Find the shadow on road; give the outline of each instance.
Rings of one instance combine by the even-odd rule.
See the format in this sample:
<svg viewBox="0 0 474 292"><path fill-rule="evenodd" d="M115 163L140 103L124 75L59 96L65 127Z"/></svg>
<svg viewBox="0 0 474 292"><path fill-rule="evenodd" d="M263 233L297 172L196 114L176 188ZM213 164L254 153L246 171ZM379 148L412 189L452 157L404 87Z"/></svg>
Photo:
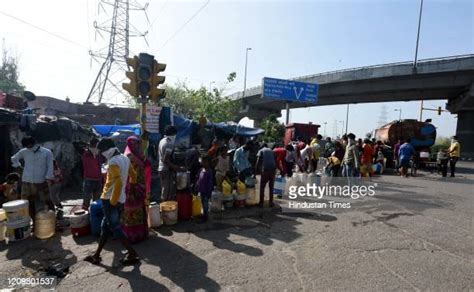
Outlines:
<svg viewBox="0 0 474 292"><path fill-rule="evenodd" d="M187 250L167 239L151 235L148 239L135 245L135 247L142 261L153 266L153 270L172 281L177 286L186 291L194 291L200 289L211 291L218 291L220 288L219 284L207 276L208 270L208 266L206 262ZM113 248L115 257L113 263L113 267L102 266L109 272L128 281L133 291L145 291L151 289L154 291L167 291L168 288L149 277L144 275L141 270L141 265L135 265L131 271L127 271L128 267L121 267L119 263L120 245L114 243Z"/></svg>
<svg viewBox="0 0 474 292"><path fill-rule="evenodd" d="M258 215L230 220L212 221L206 224L198 224L194 223L164 228L160 228L160 233L166 236L170 236L173 232L184 233L191 233L200 238L210 241L216 248L228 250L237 253L243 253L250 256L262 256L263 252L260 248L234 241L230 238L237 236L256 240L259 243L268 246L272 245L276 240L289 243L302 236L297 231L297 226L303 224L297 220L300 218L311 220L329 222L337 220L336 216L318 214L300 213L279 213L274 210L262 213ZM278 230L272 229L273 224L278 222Z"/></svg>
<svg viewBox="0 0 474 292"><path fill-rule="evenodd" d="M77 258L71 250L64 249L61 240L64 234L57 234L51 238L43 240L29 238L18 242L13 242L7 245L3 245L2 250L7 249L6 258L9 260L21 259L22 266L31 269L33 274L37 275L37 272L44 272L49 267L56 265L60 265L65 268L73 265L77 262Z"/></svg>

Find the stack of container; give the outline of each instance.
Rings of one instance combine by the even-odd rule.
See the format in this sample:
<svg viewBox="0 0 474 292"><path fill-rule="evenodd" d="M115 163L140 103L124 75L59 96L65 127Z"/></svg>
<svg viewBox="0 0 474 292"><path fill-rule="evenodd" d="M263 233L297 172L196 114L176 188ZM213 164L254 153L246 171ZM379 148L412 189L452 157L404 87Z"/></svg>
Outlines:
<svg viewBox="0 0 474 292"><path fill-rule="evenodd" d="M5 213L6 221L3 221L6 230L5 233L5 237L8 242L18 241L27 238L31 235L31 219L29 215L29 204L27 200L15 200L3 204L2 206Z"/></svg>

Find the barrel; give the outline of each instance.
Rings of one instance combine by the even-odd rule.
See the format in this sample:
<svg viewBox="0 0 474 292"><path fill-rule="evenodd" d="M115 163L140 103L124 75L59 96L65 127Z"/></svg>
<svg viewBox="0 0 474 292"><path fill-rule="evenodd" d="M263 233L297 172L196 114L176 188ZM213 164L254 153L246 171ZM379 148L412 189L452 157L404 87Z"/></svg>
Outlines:
<svg viewBox="0 0 474 292"><path fill-rule="evenodd" d="M36 238L41 239L46 239L51 237L54 236L55 232L56 220L55 212L51 210L44 210L37 213L35 219L35 223L34 234Z"/></svg>
<svg viewBox="0 0 474 292"><path fill-rule="evenodd" d="M6 213L6 219L9 221L13 221L24 220L22 221L29 219L29 204L27 200L15 200L3 204L2 206Z"/></svg>
<svg viewBox="0 0 474 292"><path fill-rule="evenodd" d="M149 207L148 218L148 223L149 227L154 228L159 227L161 224L161 220L160 207L156 202L152 202Z"/></svg>
<svg viewBox="0 0 474 292"><path fill-rule="evenodd" d="M163 222L166 225L173 225L177 223L177 219L178 219L177 215L178 209L178 203L175 201L165 201L160 204L161 214L162 214Z"/></svg>
<svg viewBox="0 0 474 292"><path fill-rule="evenodd" d="M91 233L90 224L90 216L88 211L84 210L78 210L73 213L69 218L70 222L71 233L74 237L78 237L88 235Z"/></svg>
<svg viewBox="0 0 474 292"><path fill-rule="evenodd" d="M29 217L20 220L12 221L8 221L5 223L6 227L6 233L5 237L8 242L12 242L22 240L26 238L30 237L31 233L31 220Z"/></svg>
<svg viewBox="0 0 474 292"><path fill-rule="evenodd" d="M176 195L176 199L178 204L178 219L181 220L187 220L191 219L192 215L192 196L190 192L185 190L181 190L183 191L177 191Z"/></svg>
<svg viewBox="0 0 474 292"><path fill-rule="evenodd" d="M102 203L100 199L95 201L90 205L90 211L89 209L90 217L90 226L91 232L93 235L100 236L101 232L101 226L102 220L104 215L102 209Z"/></svg>

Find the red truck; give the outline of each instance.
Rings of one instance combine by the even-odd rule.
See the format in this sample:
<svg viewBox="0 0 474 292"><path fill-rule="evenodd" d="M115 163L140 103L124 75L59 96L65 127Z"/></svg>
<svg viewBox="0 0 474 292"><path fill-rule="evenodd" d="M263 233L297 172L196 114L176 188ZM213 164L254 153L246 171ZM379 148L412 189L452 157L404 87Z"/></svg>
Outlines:
<svg viewBox="0 0 474 292"><path fill-rule="evenodd" d="M285 128L285 134L284 141L285 145L298 138L307 144L311 142L311 138L317 135L320 125L310 123L306 124L300 123L291 123L293 124L288 124Z"/></svg>

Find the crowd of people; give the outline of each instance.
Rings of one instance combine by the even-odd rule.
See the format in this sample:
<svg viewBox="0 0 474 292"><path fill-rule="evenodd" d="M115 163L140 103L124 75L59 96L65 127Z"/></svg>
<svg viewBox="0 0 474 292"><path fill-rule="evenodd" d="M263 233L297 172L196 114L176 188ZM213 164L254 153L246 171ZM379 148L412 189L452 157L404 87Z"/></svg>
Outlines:
<svg viewBox="0 0 474 292"><path fill-rule="evenodd" d="M174 158L177 129L172 126L167 126L157 148L158 170L161 187L161 196L158 201L176 200L177 173L182 172L190 172L190 192L201 195L203 210L203 222L207 221L209 205L213 190L222 191L224 182L233 183L239 180L243 182L254 179L256 175L260 175L259 208L264 206L264 191L268 184L269 191L269 206L273 207L274 184L277 173L286 177L292 177L295 171L306 173L320 171L329 176L363 177L373 175L374 165L378 164L383 168L385 164L385 146L382 142L368 139L357 139L354 134L350 133L335 141L328 137L324 139L321 135L315 135L306 143L299 138L285 145L276 143L271 147L266 143L259 143L255 140L234 136L229 141L215 139L209 149L201 149L200 145L193 145L186 153L185 163L177 163ZM101 139L93 138L81 154L83 167L82 208L86 210L90 207L91 201L101 200L104 216L101 235L96 253L85 259L94 263L100 262L100 254L110 234L121 241L128 251L127 255L122 259L122 263L128 264L134 263L139 259L131 244L145 239L148 234L147 215L152 193L152 166L147 154L148 139L145 135L140 137L134 136L127 137L125 150L122 154L112 139L105 138ZM25 137L22 141L23 148L11 157L12 166L21 170L21 175L17 173L10 173L1 188L4 194L3 200L9 201L22 198L29 201L30 214L34 222L36 212L46 208L57 211L57 215L61 217L62 203L59 195L62 178L61 170L53 157L52 151L37 144L33 137ZM416 151L407 138L392 146L396 166L401 169L400 174L406 177ZM454 136L448 149L441 149L437 157L441 173L446 177L448 161L450 163L451 177L455 175L455 166L460 154L460 144ZM251 152L256 152L255 159L251 159Z"/></svg>

